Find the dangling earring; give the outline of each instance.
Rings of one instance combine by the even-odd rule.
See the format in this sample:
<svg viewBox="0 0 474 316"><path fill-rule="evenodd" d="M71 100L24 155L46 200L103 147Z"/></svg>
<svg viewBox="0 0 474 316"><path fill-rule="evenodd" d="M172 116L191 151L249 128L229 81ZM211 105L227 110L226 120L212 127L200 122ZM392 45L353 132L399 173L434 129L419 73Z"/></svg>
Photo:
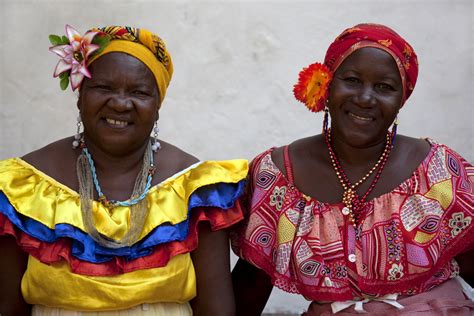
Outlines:
<svg viewBox="0 0 474 316"><path fill-rule="evenodd" d="M323 126L323 134L326 134L328 131L328 126L329 114L329 110L327 106L327 104L324 109L324 113ZM328 103L327 100L326 103Z"/></svg>
<svg viewBox="0 0 474 316"><path fill-rule="evenodd" d="M398 116L399 115L397 115L393 123L391 134L392 141L392 145L394 144L396 133L397 135L397 127L399 123Z"/></svg>
<svg viewBox="0 0 474 316"><path fill-rule="evenodd" d="M77 119L77 131L74 137L74 142L73 140L72 145L73 149L77 149L80 145L82 141L81 127L82 123L81 116L79 112Z"/></svg>
<svg viewBox="0 0 474 316"><path fill-rule="evenodd" d="M158 121L156 121L153 130L153 140L152 149L155 153L156 152L161 148L161 145L159 141L158 140L158 136L159 130L158 125Z"/></svg>

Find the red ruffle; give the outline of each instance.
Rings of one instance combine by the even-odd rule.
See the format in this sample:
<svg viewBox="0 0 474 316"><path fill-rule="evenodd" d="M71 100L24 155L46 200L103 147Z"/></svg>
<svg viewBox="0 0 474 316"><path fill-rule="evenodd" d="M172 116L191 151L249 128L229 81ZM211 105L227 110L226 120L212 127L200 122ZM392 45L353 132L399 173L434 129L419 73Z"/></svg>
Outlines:
<svg viewBox="0 0 474 316"><path fill-rule="evenodd" d="M217 231L228 227L243 219L243 215L241 207L238 200L233 208L225 210L218 208L199 208L193 209L190 224L189 234L185 240L181 241L175 241L155 246L152 254L129 261L122 257L114 257L114 259L107 262L98 264L80 260L71 254L71 241L66 238L61 238L53 243L49 243L41 241L21 231L12 224L4 215L0 213L0 235L11 235L15 237L19 246L26 252L45 264L50 264L64 260L68 262L73 273L94 276L108 276L126 273L137 270L162 267L166 265L170 259L177 255L191 252L197 248L198 244L198 224L203 221L208 221L212 230Z"/></svg>

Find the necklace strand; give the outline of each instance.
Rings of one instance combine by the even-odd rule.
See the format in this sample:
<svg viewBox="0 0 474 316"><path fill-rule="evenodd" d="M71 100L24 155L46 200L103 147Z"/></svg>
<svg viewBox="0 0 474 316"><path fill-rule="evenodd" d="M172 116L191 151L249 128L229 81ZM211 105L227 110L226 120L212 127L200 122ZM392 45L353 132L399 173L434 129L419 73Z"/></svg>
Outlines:
<svg viewBox="0 0 474 316"><path fill-rule="evenodd" d="M151 153L145 153L145 155L149 154L151 155L150 160L150 165L145 188L142 193L138 196L133 195L128 199L124 201L108 200L102 191L99 182L94 162L89 152L85 146L84 146L82 150L88 161L92 176L93 181L96 191L98 195L98 200L105 206L110 209L119 206L123 206L128 207L138 203L146 197L151 186L154 171L153 154L153 150Z"/></svg>
<svg viewBox="0 0 474 316"><path fill-rule="evenodd" d="M325 139L331 161L339 181L344 191L342 198L342 201L345 206L342 211L344 215L348 215L352 224L356 227L358 220L356 211L360 211L362 205L374 188L380 177L381 173L385 166L392 148L392 137L391 133L387 133L385 148L375 165L363 177L353 184L351 183L343 169L331 145L331 130L328 128L325 134ZM360 199L357 193L356 188L370 177L375 170L377 170L374 179L365 194Z"/></svg>
<svg viewBox="0 0 474 316"><path fill-rule="evenodd" d="M126 234L119 240L114 240L103 235L96 228L93 217L93 204L94 194L93 173L87 156L84 151L78 158L76 164L79 186L79 191L81 202L81 213L84 225L86 230L93 239L102 246L114 249L133 245L138 239L143 229L148 212L148 205L145 198L130 206L130 227ZM148 177L153 176L154 169L153 160L153 153L151 147L151 143L149 142L146 149L141 170L137 176L131 198L128 200L138 200L133 197L141 197L147 190ZM102 202L106 207L112 205L107 203L105 198ZM83 150L85 147L83 144Z"/></svg>

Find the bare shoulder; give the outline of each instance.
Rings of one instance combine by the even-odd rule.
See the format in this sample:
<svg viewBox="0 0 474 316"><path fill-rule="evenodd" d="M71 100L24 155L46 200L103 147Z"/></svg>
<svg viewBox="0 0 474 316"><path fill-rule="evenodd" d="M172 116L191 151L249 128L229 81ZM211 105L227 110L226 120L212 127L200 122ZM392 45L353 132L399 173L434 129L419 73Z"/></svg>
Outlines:
<svg viewBox="0 0 474 316"><path fill-rule="evenodd" d="M157 153L157 158L159 162L162 155L161 159L165 159L174 162L178 168L186 168L195 163L199 161L199 159L192 155L184 151L176 146L166 142L160 141L161 145L162 145L161 149Z"/></svg>
<svg viewBox="0 0 474 316"><path fill-rule="evenodd" d="M284 165L284 149L286 146L287 145L279 147L278 147L272 150L271 157L273 162L282 173L286 176L286 171Z"/></svg>
<svg viewBox="0 0 474 316"><path fill-rule="evenodd" d="M426 139L416 138L406 136L402 135L397 135L394 145L393 155L395 156L396 160L408 165L417 166L426 158L429 153L431 149L431 145Z"/></svg>
<svg viewBox="0 0 474 316"><path fill-rule="evenodd" d="M321 135L316 135L296 140L288 145L279 147L274 149L272 153L272 160L277 167L286 175L285 160L284 155L285 147L288 146L289 156L291 163L293 167L300 164L301 161L305 159L312 159L321 155L321 144L323 144L323 140Z"/></svg>
<svg viewBox="0 0 474 316"><path fill-rule="evenodd" d="M80 151L72 148L73 137L68 137L49 144L44 147L29 153L20 158L22 159L37 169L46 174L67 185L70 184L72 179L75 179L75 164Z"/></svg>
<svg viewBox="0 0 474 316"><path fill-rule="evenodd" d="M155 156L155 160L157 167L157 171L159 175L156 180L158 182L162 181L167 178L181 171L198 162L199 162L198 158L184 151L176 146L161 140L160 141L161 145L161 149L156 152Z"/></svg>

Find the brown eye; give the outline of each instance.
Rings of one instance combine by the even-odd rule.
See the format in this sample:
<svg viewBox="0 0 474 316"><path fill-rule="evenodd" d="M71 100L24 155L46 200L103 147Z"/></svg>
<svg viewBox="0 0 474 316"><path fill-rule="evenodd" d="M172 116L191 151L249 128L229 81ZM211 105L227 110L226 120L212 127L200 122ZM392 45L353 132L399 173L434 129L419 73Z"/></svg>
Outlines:
<svg viewBox="0 0 474 316"><path fill-rule="evenodd" d="M149 94L148 92L141 90L137 90L133 91L134 96L135 95L142 96L148 96Z"/></svg>
<svg viewBox="0 0 474 316"><path fill-rule="evenodd" d="M343 79L346 82L353 84L360 83L360 80L358 78L354 77L347 77Z"/></svg>
<svg viewBox="0 0 474 316"><path fill-rule="evenodd" d="M96 85L92 87L95 89L105 91L110 91L111 89L111 87L107 85Z"/></svg>
<svg viewBox="0 0 474 316"><path fill-rule="evenodd" d="M378 88L383 91L395 91L395 88L392 86L388 84L385 83L381 83L377 85Z"/></svg>

